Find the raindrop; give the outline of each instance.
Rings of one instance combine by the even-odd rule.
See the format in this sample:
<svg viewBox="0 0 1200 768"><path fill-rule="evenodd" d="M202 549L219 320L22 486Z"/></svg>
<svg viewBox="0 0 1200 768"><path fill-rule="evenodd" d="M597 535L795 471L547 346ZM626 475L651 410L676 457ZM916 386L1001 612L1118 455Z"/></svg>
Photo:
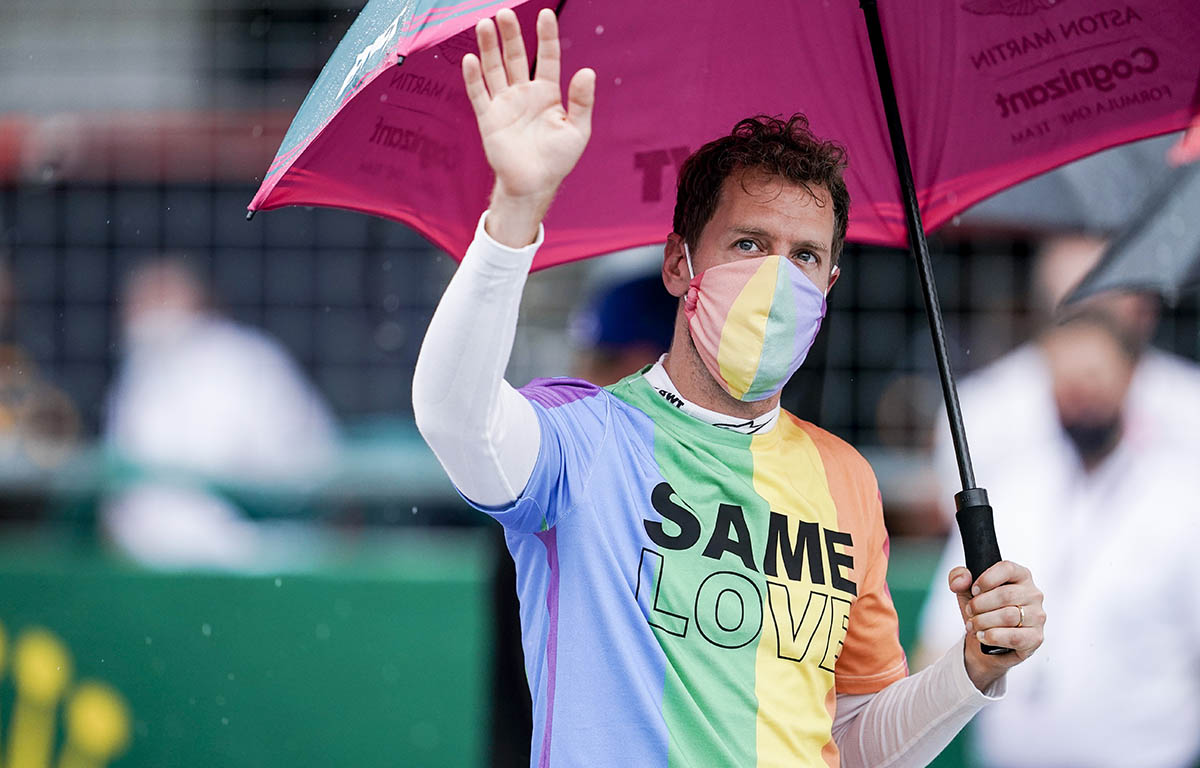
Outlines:
<svg viewBox="0 0 1200 768"><path fill-rule="evenodd" d="M418 513L418 507L414 506L413 506L411 510L412 514L415 515Z"/></svg>
<svg viewBox="0 0 1200 768"><path fill-rule="evenodd" d="M382 323L378 326L374 335L376 344L382 349L386 351L394 351L400 348L404 343L406 336L403 326L396 322L390 320Z"/></svg>
<svg viewBox="0 0 1200 768"><path fill-rule="evenodd" d="M231 672L227 674L227 678L230 682L235 680L235 674Z"/></svg>
<svg viewBox="0 0 1200 768"><path fill-rule="evenodd" d="M145 639L145 644L148 646L152 644L152 639L150 636L146 636Z"/></svg>
<svg viewBox="0 0 1200 768"><path fill-rule="evenodd" d="M222 717L221 720L222 725L227 726L228 726L230 722L228 717Z"/></svg>
<svg viewBox="0 0 1200 768"><path fill-rule="evenodd" d="M282 578L278 577L276 577L274 581L274 585L277 587L281 587L283 582Z"/></svg>
<svg viewBox="0 0 1200 768"><path fill-rule="evenodd" d="M379 100L381 102L387 102L388 98L388 94L384 93L380 95Z"/></svg>
<svg viewBox="0 0 1200 768"><path fill-rule="evenodd" d="M389 312L394 312L398 310L400 306L400 297L396 294L392 293L385 296L383 303L385 311Z"/></svg>
<svg viewBox="0 0 1200 768"><path fill-rule="evenodd" d="M955 215L951 221L952 226L957 227L961 225L961 215Z"/></svg>
<svg viewBox="0 0 1200 768"><path fill-rule="evenodd" d="M595 34L597 35L601 35L603 34L605 30L603 26L604 25L598 25L595 29Z"/></svg>
<svg viewBox="0 0 1200 768"><path fill-rule="evenodd" d="M252 137L257 138L261 137L264 132L264 127L260 124L256 124L252 130Z"/></svg>
<svg viewBox="0 0 1200 768"><path fill-rule="evenodd" d="M622 78L617 76L614 80L614 84L618 86L622 84Z"/></svg>
<svg viewBox="0 0 1200 768"><path fill-rule="evenodd" d="M212 629L210 624L204 623L201 627L201 632L205 637L209 637L212 633Z"/></svg>
<svg viewBox="0 0 1200 768"><path fill-rule="evenodd" d="M329 626L323 623L315 626L315 635L318 640L328 640L331 633Z"/></svg>

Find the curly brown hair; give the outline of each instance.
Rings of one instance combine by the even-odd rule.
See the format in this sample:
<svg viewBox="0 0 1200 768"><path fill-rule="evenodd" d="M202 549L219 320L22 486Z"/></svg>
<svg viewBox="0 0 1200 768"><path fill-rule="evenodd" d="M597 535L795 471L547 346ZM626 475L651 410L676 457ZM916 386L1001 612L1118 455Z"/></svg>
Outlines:
<svg viewBox="0 0 1200 768"><path fill-rule="evenodd" d="M837 143L820 139L811 132L807 117L799 112L785 120L763 114L739 121L730 134L707 143L687 159L680 170L672 228L691 246L695 246L704 227L716 212L724 180L735 171L761 170L803 187L819 202L813 186L827 189L832 201L834 216L834 231L831 257L835 265L841 255L847 229L850 200L843 176L847 161L846 149Z"/></svg>

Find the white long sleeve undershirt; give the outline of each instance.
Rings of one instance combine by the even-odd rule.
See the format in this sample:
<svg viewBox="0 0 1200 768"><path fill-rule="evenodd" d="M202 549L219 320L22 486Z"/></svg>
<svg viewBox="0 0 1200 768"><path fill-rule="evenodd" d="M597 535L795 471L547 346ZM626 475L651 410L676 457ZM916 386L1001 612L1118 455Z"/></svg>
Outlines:
<svg viewBox="0 0 1200 768"><path fill-rule="evenodd" d="M530 477L539 452L540 428L531 404L503 379L515 335L520 300L532 260L545 235L540 226L536 242L517 250L496 243L484 230L486 211L480 219L475 237L432 318L415 368L412 403L418 428L456 486L467 497L481 506L497 507L516 501ZM979 692L966 674L962 640L932 666L870 695L839 695L832 731L846 768L861 766L902 768L924 766L937 755L984 704L1004 695L1004 677L991 686L986 695ZM690 405L684 410L697 418L739 421ZM654 370L660 389L670 384L664 371ZM774 428L772 419L761 428Z"/></svg>

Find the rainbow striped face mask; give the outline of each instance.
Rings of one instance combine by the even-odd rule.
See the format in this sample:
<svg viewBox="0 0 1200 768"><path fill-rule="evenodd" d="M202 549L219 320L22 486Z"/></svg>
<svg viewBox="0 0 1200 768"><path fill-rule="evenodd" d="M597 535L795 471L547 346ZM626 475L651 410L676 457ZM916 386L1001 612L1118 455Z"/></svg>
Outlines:
<svg viewBox="0 0 1200 768"><path fill-rule="evenodd" d="M801 270L787 259L778 255L743 259L711 267L698 275L693 272L688 246L684 244L691 279L684 307L693 341L706 367L717 382L734 398L750 402L762 400L778 393L803 362L814 341L826 311L826 297Z"/></svg>

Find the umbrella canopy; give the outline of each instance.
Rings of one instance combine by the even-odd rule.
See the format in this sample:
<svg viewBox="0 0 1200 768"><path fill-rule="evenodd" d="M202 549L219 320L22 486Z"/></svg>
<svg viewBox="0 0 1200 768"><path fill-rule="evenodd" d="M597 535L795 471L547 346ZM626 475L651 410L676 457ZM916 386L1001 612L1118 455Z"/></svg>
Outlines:
<svg viewBox="0 0 1200 768"><path fill-rule="evenodd" d="M535 268L661 240L670 230L676 169L687 155L749 114L807 112L815 133L845 142L851 159L847 182L854 201L849 236L862 241L893 245L906 243L906 220L863 16L854 0L731 5L717 0L693 0L685 5L609 0L559 0L565 71L589 65L599 73L592 140L547 217L548 237ZM1042 171L1110 146L1184 127L1191 113L1200 61L1200 7L1192 0L1142 0L1117 6L1104 0L893 0L881 3L880 13L924 224L932 229L984 197ZM472 25L506 6L516 9L531 48L534 14L550 1L370 0L318 79L249 207L251 211L292 204L341 206L402 220L454 255L464 252L492 179L460 78L461 57L474 47Z"/></svg>
<svg viewBox="0 0 1200 768"><path fill-rule="evenodd" d="M1159 292L1168 302L1175 303L1183 291L1200 285L1200 192L1200 163L1175 169L1152 198L1132 217L1130 225L1113 241L1097 265L1087 274L1064 303L1071 303L1105 291L1123 290Z"/></svg>

